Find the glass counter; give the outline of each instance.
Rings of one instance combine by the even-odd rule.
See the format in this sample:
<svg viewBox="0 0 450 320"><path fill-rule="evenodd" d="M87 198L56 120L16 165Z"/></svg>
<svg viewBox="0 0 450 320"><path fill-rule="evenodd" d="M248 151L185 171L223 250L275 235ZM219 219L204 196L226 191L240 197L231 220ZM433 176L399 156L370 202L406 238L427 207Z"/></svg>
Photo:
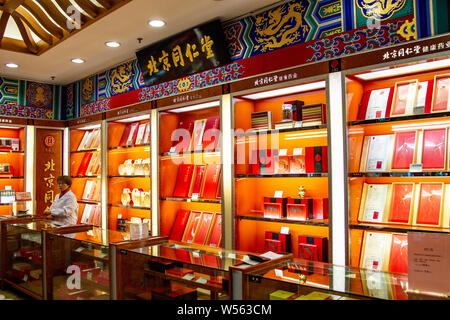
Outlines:
<svg viewBox="0 0 450 320"><path fill-rule="evenodd" d="M231 266L242 264L249 259L247 254L242 252L171 241L159 241L159 243L144 243L140 246L134 248L118 249L117 265L119 299L170 300L224 300L231 299Z"/></svg>
<svg viewBox="0 0 450 320"><path fill-rule="evenodd" d="M57 300L107 300L111 299L110 252L109 244L125 241L129 239L128 233L102 229L94 227L90 230L81 232L61 234L53 233L46 234L46 246L48 289L48 299Z"/></svg>
<svg viewBox="0 0 450 320"><path fill-rule="evenodd" d="M282 262L274 266L247 273L244 288L245 299L256 300L371 300L375 299L392 300L408 300L408 274L382 272L348 267L296 259L292 261Z"/></svg>
<svg viewBox="0 0 450 320"><path fill-rule="evenodd" d="M63 225L49 220L38 220L33 222L7 223L2 223L2 243L3 247L2 254L2 278L4 282L36 299L44 299L43 269L44 265L43 258L43 231L56 230Z"/></svg>

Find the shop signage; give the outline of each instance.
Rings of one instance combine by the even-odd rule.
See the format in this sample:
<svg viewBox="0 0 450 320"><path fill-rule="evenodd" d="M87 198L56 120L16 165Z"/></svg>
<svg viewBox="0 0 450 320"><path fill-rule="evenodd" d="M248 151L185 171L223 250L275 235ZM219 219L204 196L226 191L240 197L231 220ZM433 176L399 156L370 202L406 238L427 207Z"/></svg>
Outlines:
<svg viewBox="0 0 450 320"><path fill-rule="evenodd" d="M62 137L63 131L61 130L36 128L36 158L35 162L36 174L36 189L35 193L36 205L36 214L41 215L46 209L50 207L53 202L54 198L59 191L57 187L56 178L62 174Z"/></svg>
<svg viewBox="0 0 450 320"><path fill-rule="evenodd" d="M220 20L214 20L160 41L141 50L136 53L139 66L142 71L146 86L149 86L183 77L227 64L231 61Z"/></svg>
<svg viewBox="0 0 450 320"><path fill-rule="evenodd" d="M15 200L19 202L24 201L32 201L31 192L16 192L15 195Z"/></svg>
<svg viewBox="0 0 450 320"><path fill-rule="evenodd" d="M144 111L148 111L151 109L151 105L148 103L143 103L135 105L118 109L116 109L106 112L106 119L108 119L123 116L132 115L136 113Z"/></svg>
<svg viewBox="0 0 450 320"><path fill-rule="evenodd" d="M27 119L13 118L9 118L1 117L0 120L0 124L17 124L26 125L27 123Z"/></svg>
<svg viewBox="0 0 450 320"><path fill-rule="evenodd" d="M222 93L222 86L216 86L214 87L207 88L200 90L194 91L187 93L167 98L162 99L158 101L158 107L170 106L171 105L183 103L188 103L203 99L217 96L218 98Z"/></svg>
<svg viewBox="0 0 450 320"><path fill-rule="evenodd" d="M102 120L103 114L104 113L100 113L98 114L97 114L85 117L72 120L69 120L69 125L70 127L80 125L89 123L97 121Z"/></svg>

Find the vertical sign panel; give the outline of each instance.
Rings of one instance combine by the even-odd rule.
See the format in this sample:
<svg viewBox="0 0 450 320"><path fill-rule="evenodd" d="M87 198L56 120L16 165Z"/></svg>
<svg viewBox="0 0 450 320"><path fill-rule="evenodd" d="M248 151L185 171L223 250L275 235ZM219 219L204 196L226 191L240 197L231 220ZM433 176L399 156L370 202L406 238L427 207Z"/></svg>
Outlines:
<svg viewBox="0 0 450 320"><path fill-rule="evenodd" d="M42 215L46 208L50 207L55 197L59 192L57 185L56 178L62 174L63 162L63 130L45 129L36 128L35 150L36 160L35 158L36 177L35 182L36 186L35 190L36 210L36 215Z"/></svg>

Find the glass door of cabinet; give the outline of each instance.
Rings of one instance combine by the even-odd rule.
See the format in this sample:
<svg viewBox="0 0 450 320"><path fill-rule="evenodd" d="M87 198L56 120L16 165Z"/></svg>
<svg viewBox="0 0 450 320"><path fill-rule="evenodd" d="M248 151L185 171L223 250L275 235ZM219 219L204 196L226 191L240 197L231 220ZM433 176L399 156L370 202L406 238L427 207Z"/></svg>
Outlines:
<svg viewBox="0 0 450 320"><path fill-rule="evenodd" d="M160 235L168 236L171 240L217 247L222 247L222 205L221 182L222 173L220 135L220 102L216 100L210 102L194 105L187 105L176 108L170 108L159 112L160 148L159 162L160 186Z"/></svg>
<svg viewBox="0 0 450 320"><path fill-rule="evenodd" d="M78 223L85 223L100 226L102 225L101 194L101 159L102 155L101 150L101 142L102 132L100 123L96 123L70 129L70 175L72 179L72 185L71 189L78 201Z"/></svg>
<svg viewBox="0 0 450 320"><path fill-rule="evenodd" d="M0 215L9 215L13 214L12 209L12 204L15 200L15 192L20 192L24 191L24 178L25 134L25 128L23 127L7 125L9 126L0 125Z"/></svg>
<svg viewBox="0 0 450 320"><path fill-rule="evenodd" d="M148 225L148 232L150 232L151 226L151 177L150 173L151 169L150 130L150 114L142 114L108 121L108 150L107 154L108 160L108 225L110 230L126 231L127 223L135 223Z"/></svg>
<svg viewBox="0 0 450 320"><path fill-rule="evenodd" d="M328 261L329 218L328 183L328 142L326 82L321 80L279 89L238 94L233 97L234 119L234 150L235 154L234 197L235 241L236 250L260 253L270 251L280 253L293 253L296 258L318 261Z"/></svg>
<svg viewBox="0 0 450 320"><path fill-rule="evenodd" d="M448 90L450 83L450 64L447 56L393 67L383 70L366 70L346 74L347 107L349 215L350 261L351 266L371 270L407 274L408 270L408 232L428 232L449 233L450 211L449 145L450 108Z"/></svg>

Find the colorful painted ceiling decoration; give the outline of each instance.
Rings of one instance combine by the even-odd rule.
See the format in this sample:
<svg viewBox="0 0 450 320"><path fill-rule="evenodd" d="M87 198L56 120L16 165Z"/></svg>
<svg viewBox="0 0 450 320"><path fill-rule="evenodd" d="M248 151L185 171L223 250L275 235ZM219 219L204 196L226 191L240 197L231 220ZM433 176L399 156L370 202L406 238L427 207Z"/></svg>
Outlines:
<svg viewBox="0 0 450 320"><path fill-rule="evenodd" d="M61 86L59 86L22 80L14 80L0 77L0 115L16 116L21 117L48 119L59 119L61 104L60 100L61 96Z"/></svg>

